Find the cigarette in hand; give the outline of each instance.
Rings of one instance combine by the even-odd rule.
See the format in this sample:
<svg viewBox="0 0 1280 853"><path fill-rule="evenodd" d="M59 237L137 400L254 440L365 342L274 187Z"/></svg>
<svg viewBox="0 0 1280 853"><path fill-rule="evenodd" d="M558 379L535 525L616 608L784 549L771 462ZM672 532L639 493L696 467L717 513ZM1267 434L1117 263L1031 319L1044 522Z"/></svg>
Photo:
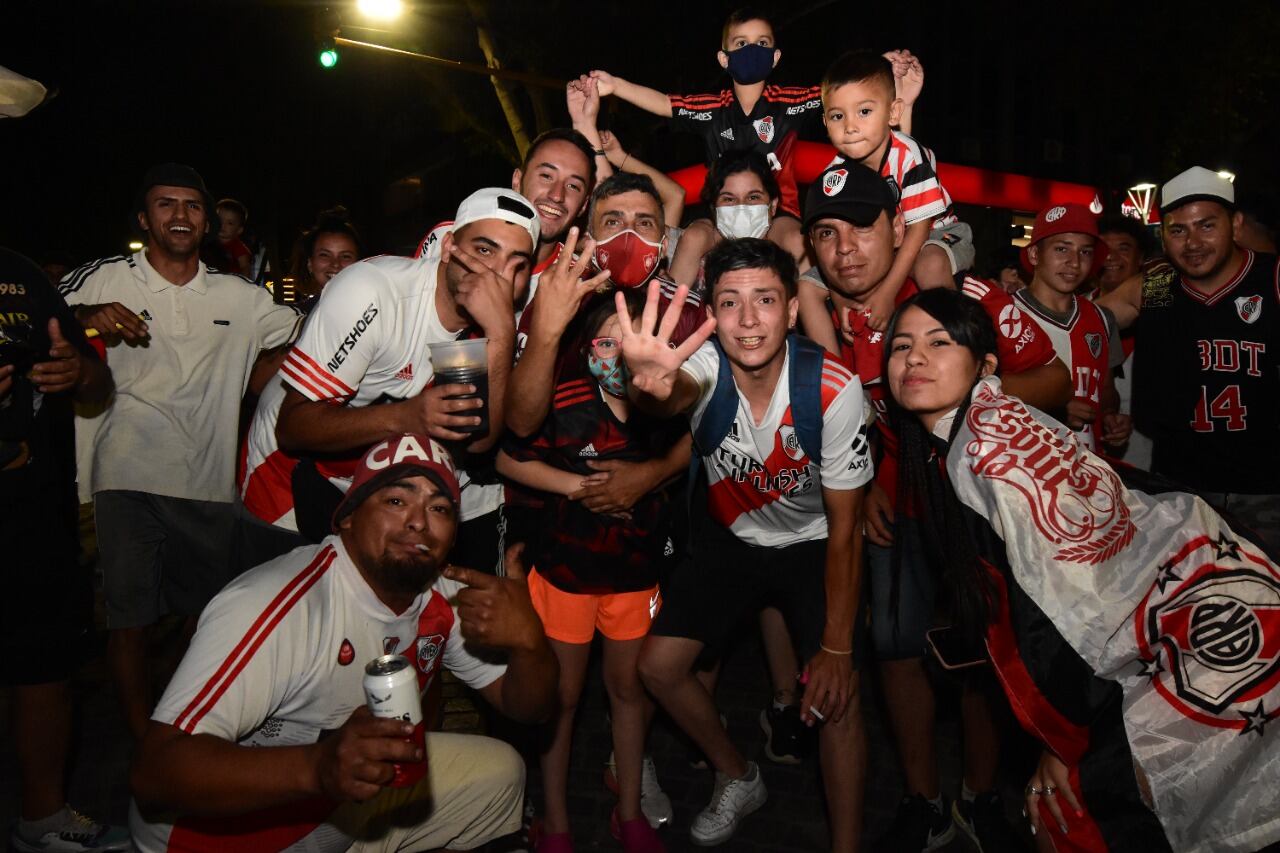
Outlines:
<svg viewBox="0 0 1280 853"><path fill-rule="evenodd" d="M809 712L816 718L820 721L825 722L825 716L812 705L809 708Z"/></svg>

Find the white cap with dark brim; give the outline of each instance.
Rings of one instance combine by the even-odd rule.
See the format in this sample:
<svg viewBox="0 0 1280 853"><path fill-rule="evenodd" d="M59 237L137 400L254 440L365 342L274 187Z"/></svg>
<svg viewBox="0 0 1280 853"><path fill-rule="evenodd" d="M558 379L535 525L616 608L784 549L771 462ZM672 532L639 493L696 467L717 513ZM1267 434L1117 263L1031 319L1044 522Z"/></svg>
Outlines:
<svg viewBox="0 0 1280 853"><path fill-rule="evenodd" d="M1215 172L1201 166L1193 166L1168 181L1162 186L1160 196L1160 212L1164 214L1178 207L1197 201L1216 201L1230 208L1235 206L1234 186L1231 181Z"/></svg>
<svg viewBox="0 0 1280 853"><path fill-rule="evenodd" d="M538 246L541 224L540 219L532 204L521 194L506 188L485 188L472 193L458 207L452 227L455 233L463 227L476 221L494 219L508 222L522 227L530 234L534 248Z"/></svg>

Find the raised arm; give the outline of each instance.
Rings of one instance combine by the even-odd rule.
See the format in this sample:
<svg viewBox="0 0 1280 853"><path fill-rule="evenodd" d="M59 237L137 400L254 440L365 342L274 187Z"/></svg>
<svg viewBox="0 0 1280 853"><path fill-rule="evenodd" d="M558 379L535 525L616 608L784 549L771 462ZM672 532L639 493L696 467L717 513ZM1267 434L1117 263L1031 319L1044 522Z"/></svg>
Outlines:
<svg viewBox="0 0 1280 853"><path fill-rule="evenodd" d="M611 176L613 172L613 167L608 157L598 126L598 117L600 105L600 95L596 80L585 75L576 80L571 80L566 86L566 103L573 128L582 134L595 152L596 178L597 184Z"/></svg>
<svg viewBox="0 0 1280 853"><path fill-rule="evenodd" d="M624 150L616 136L607 130L600 132L600 142L611 165L619 171L646 175L652 180L662 199L665 224L669 227L678 227L682 219L686 194L683 187L663 172L651 166Z"/></svg>
<svg viewBox="0 0 1280 853"><path fill-rule="evenodd" d="M646 111L668 118L672 116L670 101L667 95L654 89L635 84L602 70L592 70L588 76L597 81L599 93L602 97L614 95Z"/></svg>
<svg viewBox="0 0 1280 853"><path fill-rule="evenodd" d="M669 417L686 412L696 404L700 394L700 388L694 379L679 368L715 331L715 320L711 316L678 347L670 347L671 336L678 323L688 291L685 285L679 286L658 324L658 308L660 283L655 280L650 283L639 332L635 328L622 293L614 294L622 338L622 353L632 377L627 387L629 398L642 409L658 416Z"/></svg>
<svg viewBox="0 0 1280 853"><path fill-rule="evenodd" d="M538 288L528 308L530 320L527 341L519 361L512 369L507 393L505 417L507 427L518 437L528 437L539 429L549 410L554 383L555 364L562 336L585 297L608 281L607 271L586 278L595 241L588 237L578 244L579 230L575 226L569 230L564 246L554 264L542 274Z"/></svg>

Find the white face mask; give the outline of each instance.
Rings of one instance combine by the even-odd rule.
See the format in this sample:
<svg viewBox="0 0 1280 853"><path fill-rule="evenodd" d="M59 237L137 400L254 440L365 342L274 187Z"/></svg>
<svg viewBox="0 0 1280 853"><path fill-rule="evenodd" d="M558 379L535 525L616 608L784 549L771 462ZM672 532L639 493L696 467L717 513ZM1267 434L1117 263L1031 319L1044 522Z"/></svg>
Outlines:
<svg viewBox="0 0 1280 853"><path fill-rule="evenodd" d="M727 238L731 239L763 237L768 230L770 222L770 205L766 204L720 206L715 209L717 230Z"/></svg>

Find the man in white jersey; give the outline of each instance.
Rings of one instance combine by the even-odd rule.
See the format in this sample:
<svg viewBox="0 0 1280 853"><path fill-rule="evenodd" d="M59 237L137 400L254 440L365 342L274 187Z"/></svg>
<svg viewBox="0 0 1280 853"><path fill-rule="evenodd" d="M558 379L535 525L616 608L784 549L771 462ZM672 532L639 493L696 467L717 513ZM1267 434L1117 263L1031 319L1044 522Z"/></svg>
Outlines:
<svg viewBox="0 0 1280 853"><path fill-rule="evenodd" d="M148 628L167 612L193 620L230 577L227 551L234 524L234 479L239 405L261 352L290 342L301 318L293 308L273 303L270 294L238 276L212 271L199 260L199 246L210 225L213 203L200 175L188 166L168 162L149 169L137 197L137 223L146 235L146 248L129 255L105 258L74 270L62 280L59 290L84 327L100 334L117 387L111 405L80 438L93 443L92 464L86 474L94 500L109 633L108 659L130 731L141 737L153 702L146 645Z"/></svg>
<svg viewBox="0 0 1280 853"><path fill-rule="evenodd" d="M425 755L410 739L414 727L397 720L373 718L365 707L362 680L365 663L387 653L403 654L415 667L419 692L425 692L443 664L505 715L525 723L544 720L553 706L558 667L528 598L516 552L510 553L507 579L446 566L458 525L459 488L449 455L427 436L409 434L382 441L366 453L334 518L334 533L317 545L297 549L238 578L210 603L182 663L155 711L134 765L131 828L140 851L308 850L315 853L400 849L473 848L518 829L522 817L523 763L509 746L485 737L432 732L425 735ZM426 777L410 788L389 788L395 763L427 761Z"/></svg>
<svg viewBox="0 0 1280 853"><path fill-rule="evenodd" d="M712 846L730 838L742 817L761 806L767 796L758 766L743 759L721 726L712 698L692 673L703 648L719 650L739 618L769 604L783 610L805 665L801 718L809 725L821 723L819 744L834 850L854 850L859 838L865 744L857 693L856 630L860 609L860 514L864 487L872 478L861 385L853 373L814 344L787 335L797 318L796 267L791 256L771 242L751 238L724 242L705 257L710 319L678 348L669 347L678 312L666 310L658 328L658 288L652 285L638 332L619 298L624 357L632 375L630 391L637 404L658 414L689 413L708 483L704 500L695 496L691 506L692 562L677 569L664 591L664 603L638 663L647 687L717 769L711 804L696 817L690 831L695 843ZM724 435L706 438L704 421L724 418ZM727 399L735 409L728 413L715 401ZM718 343L705 342L714 326Z"/></svg>
<svg viewBox="0 0 1280 853"><path fill-rule="evenodd" d="M359 453L375 442L406 432L420 432L475 453L491 448L502 428L504 395L511 366L515 327L511 304L516 283L527 278L540 231L539 217L526 199L510 189L480 189L461 203L452 230L442 238L440 254L417 259L383 256L351 264L328 284L278 374L262 393L250 429L240 491L245 511L238 528L242 568L278 555L304 541L297 533L324 529L314 520L327 518L349 479ZM477 436L467 432L480 422L474 410L482 404L478 399L449 399L471 392L471 385L435 384L429 345L463 337L471 329L487 337L489 434ZM486 524L498 509L463 474L462 523Z"/></svg>

